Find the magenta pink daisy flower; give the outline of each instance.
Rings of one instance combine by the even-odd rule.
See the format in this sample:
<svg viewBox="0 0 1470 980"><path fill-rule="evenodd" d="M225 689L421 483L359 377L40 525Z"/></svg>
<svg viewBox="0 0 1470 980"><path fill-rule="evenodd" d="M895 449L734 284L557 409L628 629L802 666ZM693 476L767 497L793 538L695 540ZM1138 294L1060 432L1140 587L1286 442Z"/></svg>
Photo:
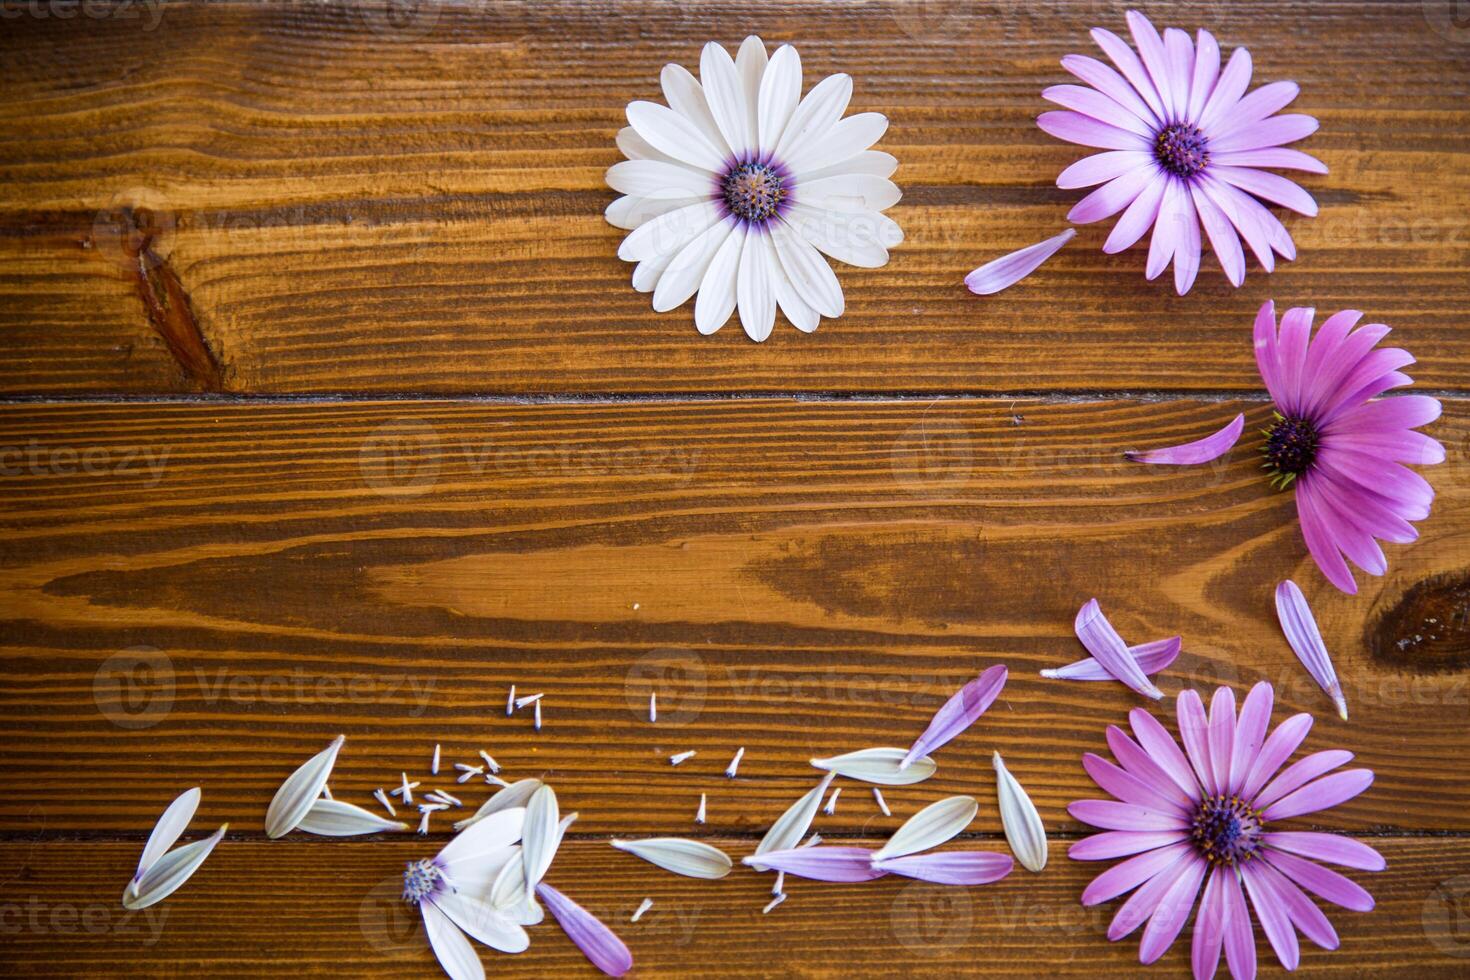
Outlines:
<svg viewBox="0 0 1470 980"><path fill-rule="evenodd" d="M1154 280L1172 260L1178 294L1187 293L1200 265L1201 226L1230 282L1238 287L1246 277L1242 239L1268 273L1274 269L1273 251L1290 261L1296 254L1291 236L1262 200L1311 216L1317 213L1316 201L1302 188L1262 166L1326 173L1326 167L1312 156L1284 146L1316 131L1317 120L1304 114L1274 115L1294 99L1300 90L1294 82L1274 82L1246 94L1253 68L1249 51L1237 47L1222 71L1219 44L1203 29L1193 43L1186 32L1171 27L1161 36L1145 16L1131 10L1126 18L1138 52L1113 33L1097 27L1090 33L1117 69L1084 55L1066 55L1062 66L1087 85L1054 85L1042 94L1065 109L1042 114L1037 122L1045 132L1069 142L1105 150L1072 164L1056 178L1059 188L1098 187L1071 209L1068 220L1088 224L1122 212L1103 248L1109 254L1127 249L1153 228L1145 274Z"/></svg>
<svg viewBox="0 0 1470 980"><path fill-rule="evenodd" d="M1371 785L1373 773L1366 769L1342 770L1353 754L1335 749L1311 754L1280 770L1311 729L1309 714L1292 715L1267 736L1273 702L1272 685L1262 682L1253 687L1237 714L1232 690L1217 689L1208 712L1194 690L1182 692L1176 704L1183 751L1162 724L1141 708L1129 713L1133 737L1110 725L1106 736L1117 765L1089 752L1082 758L1089 775L1116 800L1079 800L1067 808L1074 817L1105 831L1074 843L1068 856L1079 861L1127 858L1096 877L1083 892L1082 903L1089 907L1132 892L1113 917L1107 936L1114 942L1144 926L1139 959L1146 964L1158 960L1172 945L1200 898L1191 941L1195 980L1214 977L1223 947L1231 975L1237 980L1255 977L1256 949L1250 907L1283 967L1294 970L1300 958L1297 932L1323 948L1336 949L1339 940L1331 923L1307 893L1353 911L1371 911L1374 900L1361 886L1316 861L1367 871L1383 870L1385 861L1374 849L1349 837L1315 832L1278 830L1278 822L1324 810L1357 796Z"/></svg>
<svg viewBox="0 0 1470 980"><path fill-rule="evenodd" d="M1274 303L1268 300L1260 309L1253 328L1257 365L1276 408L1270 423L1264 430L1263 465L1277 489L1294 488L1299 520L1307 548L1327 579L1344 592L1356 594L1356 583L1345 558L1373 576L1385 574L1387 562L1378 540L1406 544L1418 538L1412 522L1427 519L1435 493L1427 480L1402 464L1434 465L1445 461L1443 445L1415 429L1439 418L1441 403L1429 395L1378 396L1413 382L1401 369L1415 362L1406 350L1376 346L1391 330L1383 323L1355 328L1363 313L1346 309L1327 318L1312 337L1313 308L1292 308L1283 315L1277 331ZM1229 451L1241 434L1244 418L1239 416L1218 433L1185 445L1127 455L1135 461L1158 464L1193 464L1211 461Z"/></svg>

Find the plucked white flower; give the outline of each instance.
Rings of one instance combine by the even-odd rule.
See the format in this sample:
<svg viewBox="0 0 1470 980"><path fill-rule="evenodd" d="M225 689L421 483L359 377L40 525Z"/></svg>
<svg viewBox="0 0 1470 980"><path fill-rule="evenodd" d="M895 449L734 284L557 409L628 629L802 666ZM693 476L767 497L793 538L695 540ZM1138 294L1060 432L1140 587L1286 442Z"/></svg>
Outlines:
<svg viewBox="0 0 1470 980"><path fill-rule="evenodd" d="M785 44L769 57L761 39L751 35L734 58L712 41L702 51L699 80L680 65L666 65L660 78L667 105L637 100L627 107L629 126L618 133L617 144L628 159L608 169L607 184L622 195L605 211L608 222L631 232L619 247L619 258L637 263L632 279L635 290L651 293L655 311L671 311L697 294L694 313L697 330L707 336L722 327L736 310L749 338L763 342L773 329L777 306L800 331L813 332L822 316L839 317L845 305L841 286L824 256L864 268L882 267L903 236L897 224L881 213L898 202L901 192L889 178L898 164L888 153L869 149L887 130L887 117L870 111L843 118L852 94L852 79L846 74L829 75L802 97L802 68L797 50Z"/></svg>
<svg viewBox="0 0 1470 980"><path fill-rule="evenodd" d="M122 905L131 910L141 910L167 898L188 880L223 837L228 828L227 824L222 826L211 836L173 850L169 850L187 828L196 813L202 793L197 787L186 791L173 801L159 819L146 844L135 874L124 891Z"/></svg>

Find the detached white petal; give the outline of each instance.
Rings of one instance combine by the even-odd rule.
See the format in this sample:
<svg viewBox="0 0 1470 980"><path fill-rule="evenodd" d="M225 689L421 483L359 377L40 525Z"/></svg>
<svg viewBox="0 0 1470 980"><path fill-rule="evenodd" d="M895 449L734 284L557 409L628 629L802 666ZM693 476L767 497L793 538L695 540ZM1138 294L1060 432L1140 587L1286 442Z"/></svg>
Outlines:
<svg viewBox="0 0 1470 980"><path fill-rule="evenodd" d="M936 766L932 758L925 756L912 760L905 766L907 751L899 748L880 747L860 750L831 758L810 760L812 765L845 777L865 782L886 785L907 785L925 780L935 772Z"/></svg>
<svg viewBox="0 0 1470 980"><path fill-rule="evenodd" d="M137 895L137 884L151 867L168 851L182 834L195 815L201 798L201 790L196 787L183 792L168 806L157 822L146 844L130 886L132 893Z"/></svg>
<svg viewBox="0 0 1470 980"><path fill-rule="evenodd" d="M789 807L767 832L753 852L757 855L773 851L787 850L796 847L806 833L814 819L826 791L836 774L828 771L819 784Z"/></svg>
<svg viewBox="0 0 1470 980"><path fill-rule="evenodd" d="M699 841L680 838L655 838L640 840L611 840L611 845L673 873L693 878L716 879L725 877L732 868L732 861L725 853L710 845Z"/></svg>
<svg viewBox="0 0 1470 980"><path fill-rule="evenodd" d="M363 835L391 831L404 831L409 829L407 824L398 821L386 819L353 804L337 800L318 799L297 826L299 830L319 836L344 837Z"/></svg>
<svg viewBox="0 0 1470 980"><path fill-rule="evenodd" d="M518 781L497 791L471 816L453 824L455 830L460 831L495 813L508 809L526 807L533 795L543 784L539 779L530 778Z"/></svg>
<svg viewBox="0 0 1470 980"><path fill-rule="evenodd" d="M523 858L526 894L532 894L550 866L561 837L559 804L554 789L548 785L542 785L532 796L527 805L523 836Z"/></svg>
<svg viewBox="0 0 1470 980"><path fill-rule="evenodd" d="M339 735L328 747L300 766L281 786L270 803L266 817L265 827L268 837L274 839L284 836L299 824L320 796L329 778L339 751L346 737Z"/></svg>
<svg viewBox="0 0 1470 980"><path fill-rule="evenodd" d="M1023 788L1006 767L1000 754L996 752L992 757L998 780L998 795L1003 827L1009 845L1019 862L1030 871L1039 872L1046 866L1048 847L1046 833L1036 808Z"/></svg>
<svg viewBox="0 0 1470 980"><path fill-rule="evenodd" d="M156 861L136 884L130 883L123 894L122 905L131 910L141 910L165 899L185 883L199 867L223 837L228 828L228 823L208 837L168 852Z"/></svg>
<svg viewBox="0 0 1470 980"><path fill-rule="evenodd" d="M904 856L937 847L961 833L970 823L978 811L978 802L970 796L954 796L931 804L910 817L873 856L874 861Z"/></svg>

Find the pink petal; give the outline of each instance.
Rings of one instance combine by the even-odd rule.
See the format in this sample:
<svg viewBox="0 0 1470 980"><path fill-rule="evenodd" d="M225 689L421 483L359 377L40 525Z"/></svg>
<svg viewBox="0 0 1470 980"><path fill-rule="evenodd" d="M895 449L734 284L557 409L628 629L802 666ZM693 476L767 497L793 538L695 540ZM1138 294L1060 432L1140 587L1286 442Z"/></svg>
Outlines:
<svg viewBox="0 0 1470 980"><path fill-rule="evenodd" d="M1172 889L1182 878L1190 873L1192 864L1201 860L1191 851L1186 851L1174 864L1159 873L1135 891L1119 908L1108 928L1107 935L1110 941L1116 941L1131 933L1153 916Z"/></svg>
<svg viewBox="0 0 1470 980"><path fill-rule="evenodd" d="M1261 787L1265 785L1302 742L1312 727L1313 719L1310 714L1302 713L1290 717L1281 723L1266 740L1251 769L1239 794L1242 799L1253 800Z"/></svg>
<svg viewBox="0 0 1470 980"><path fill-rule="evenodd" d="M1223 893L1220 881L1222 874L1218 870L1211 873L1206 884L1195 921L1192 942L1191 961L1195 980L1211 980L1217 971L1223 936L1224 914Z"/></svg>
<svg viewBox="0 0 1470 980"><path fill-rule="evenodd" d="M1057 177L1056 183L1059 188L1069 189L1092 186L1104 183L1132 170L1153 168L1155 164L1150 154L1134 151L1116 151L1107 151L1082 158L1069 166Z"/></svg>
<svg viewBox="0 0 1470 980"><path fill-rule="evenodd" d="M1187 294L1196 280L1201 258L1201 236L1199 219L1194 207L1192 194L1189 188L1181 184L1179 192L1179 208L1182 222L1181 229L1182 236L1176 246L1174 260L1176 293L1181 296Z"/></svg>
<svg viewBox="0 0 1470 980"><path fill-rule="evenodd" d="M1168 949L1177 937L1193 908L1203 877L1209 866L1204 860L1196 858L1189 862L1183 872L1169 889L1148 922L1140 946L1140 961L1145 964L1156 962Z"/></svg>
<svg viewBox="0 0 1470 980"><path fill-rule="evenodd" d="M1155 163L1128 171L1092 191L1076 204L1068 213L1068 220L1078 224L1087 224L1104 219L1130 206L1138 198L1147 193L1151 184L1167 180Z"/></svg>
<svg viewBox="0 0 1470 980"><path fill-rule="evenodd" d="M1131 248L1154 224L1158 217L1163 196L1170 183L1156 164L1150 164L1154 176L1126 208L1114 226L1103 246L1103 251L1109 255Z"/></svg>
<svg viewBox="0 0 1470 980"><path fill-rule="evenodd" d="M849 883L867 881L882 877L887 873L873 865L872 857L873 851L864 848L840 846L797 847L782 851L772 851L743 859L745 863L762 870L767 869L784 872L800 877L821 881Z"/></svg>
<svg viewBox="0 0 1470 980"><path fill-rule="evenodd" d="M1203 110L1204 105L1218 78L1220 65L1220 55L1218 43L1208 31L1202 29L1197 32L1196 43L1196 54L1191 78L1189 99L1184 114L1185 118L1198 119Z"/></svg>
<svg viewBox="0 0 1470 980"><path fill-rule="evenodd" d="M1083 55L1069 54L1060 59L1064 69L1091 86L1151 125L1157 127L1159 123L1158 116L1144 101L1133 86L1113 69L1097 60Z"/></svg>
<svg viewBox="0 0 1470 980"><path fill-rule="evenodd" d="M1116 726L1108 726L1106 732L1108 744L1122 768L1149 786L1158 794L1187 807L1197 800L1198 788L1185 762L1183 775L1188 789L1182 788L1160 763L1153 758Z"/></svg>
<svg viewBox="0 0 1470 980"><path fill-rule="evenodd" d="M1091 88L1069 84L1049 86L1041 92L1042 98L1106 124L1132 132L1147 140L1154 138L1153 126L1134 112L1126 108L1113 99Z"/></svg>
<svg viewBox="0 0 1470 980"><path fill-rule="evenodd" d="M1179 831L1145 832L1123 831L1107 831L1078 840L1069 848L1068 857L1073 860L1107 860L1134 855L1184 841L1184 833Z"/></svg>
<svg viewBox="0 0 1470 980"><path fill-rule="evenodd" d="M970 851L955 851L912 855L875 862L875 866L881 870L904 876L941 884L960 885L982 885L997 881L1007 876L1013 868L1013 859L1008 855L990 852Z"/></svg>
<svg viewBox="0 0 1470 980"><path fill-rule="evenodd" d="M1279 852L1271 852L1265 858L1270 864L1300 886L1326 900L1350 910L1364 912L1372 910L1375 904L1371 895L1363 888L1344 876L1293 855Z"/></svg>
<svg viewBox="0 0 1470 980"><path fill-rule="evenodd" d="M1373 783L1372 770L1356 769L1334 773L1308 784L1276 802L1264 810L1262 815L1265 820L1280 820L1328 809L1353 798L1363 792Z"/></svg>
<svg viewBox="0 0 1470 980"><path fill-rule="evenodd" d="M568 936L594 966L609 976L622 977L633 965L632 955L624 943L602 922L575 902L544 882L536 886L536 894L547 907Z"/></svg>
<svg viewBox="0 0 1470 980"><path fill-rule="evenodd" d="M1203 787L1212 795L1219 792L1210 761L1208 742L1209 725L1202 701L1198 693L1191 689L1181 692L1176 699L1176 715L1181 737L1190 766Z"/></svg>
<svg viewBox="0 0 1470 980"><path fill-rule="evenodd" d="M1274 691L1270 683L1262 681L1254 685L1244 701L1236 731L1226 792L1236 796L1240 793L1265 741L1274 700Z"/></svg>
<svg viewBox="0 0 1470 980"><path fill-rule="evenodd" d="M1187 829L1188 823L1174 812L1162 812L1131 804L1108 800L1083 800L1070 803L1067 808L1069 814L1079 820L1105 830L1148 831L1174 831Z"/></svg>
<svg viewBox="0 0 1470 980"><path fill-rule="evenodd" d="M1387 866L1381 854L1371 847L1354 838L1335 834L1312 832L1269 832L1262 836L1263 843L1270 847L1308 858L1366 871L1381 871Z"/></svg>
<svg viewBox="0 0 1470 980"><path fill-rule="evenodd" d="M1183 209L1183 201L1186 195L1181 181L1171 176L1167 180L1162 201L1152 234L1145 272L1148 281L1157 278L1168 265L1186 235L1185 226L1186 220L1195 220L1191 215L1187 217Z"/></svg>
<svg viewBox="0 0 1470 980"><path fill-rule="evenodd" d="M1333 701L1342 720L1347 720L1347 706L1333 665L1305 596L1294 582L1288 579L1280 583L1276 589L1275 598L1279 621L1290 645L1307 671Z"/></svg>
<svg viewBox="0 0 1470 980"><path fill-rule="evenodd" d="M1075 236L1075 229L1069 228L1059 234L1036 244L1023 248L991 261L974 270L965 277L965 285L974 293L981 295L990 295L1001 291L1031 274Z"/></svg>
<svg viewBox="0 0 1470 980"><path fill-rule="evenodd" d="M1142 452L1125 452L1124 457L1132 461L1150 464L1183 465L1194 465L1213 461L1228 452L1238 441L1243 431L1245 416L1241 413L1225 426L1213 434L1185 444Z"/></svg>
<svg viewBox="0 0 1470 980"><path fill-rule="evenodd" d="M1242 980L1256 977L1256 958L1254 934L1244 895L1236 874L1222 873L1216 876L1221 879L1224 943L1227 960L1233 977Z"/></svg>
<svg viewBox="0 0 1470 980"><path fill-rule="evenodd" d="M1130 724L1139 743L1175 784L1192 800L1199 800L1201 789L1198 779L1184 753L1159 721L1142 709L1135 709L1129 713Z"/></svg>
<svg viewBox="0 0 1470 980"><path fill-rule="evenodd" d="M1294 926L1310 940L1325 949L1336 949L1339 944L1337 933L1321 910L1296 884L1267 862L1263 861L1249 865L1261 881L1268 882L1274 893L1275 900L1280 904Z"/></svg>
<svg viewBox="0 0 1470 980"><path fill-rule="evenodd" d="M1181 650L1182 640L1178 636L1130 647L1129 652L1146 675L1156 674L1166 669L1176 659ZM1041 675L1048 678L1081 681L1110 681L1115 680L1094 657L1089 656L1060 668L1042 670Z"/></svg>
<svg viewBox="0 0 1470 980"><path fill-rule="evenodd" d="M1238 233L1226 214L1199 184L1190 184L1191 199L1217 259L1231 284L1238 288L1243 282L1246 274L1244 253L1241 246Z"/></svg>
<svg viewBox="0 0 1470 980"><path fill-rule="evenodd" d="M1279 961L1287 971L1295 970L1299 962L1300 952L1294 929L1284 907L1285 902L1271 880L1259 874L1252 864L1242 866L1242 876L1257 917Z"/></svg>
<svg viewBox="0 0 1470 980"><path fill-rule="evenodd" d="M1211 162L1217 165L1244 167L1263 167L1283 169L1295 169L1318 174L1328 174L1328 167L1319 160L1299 150L1280 147L1270 147L1251 150L1239 150L1226 153L1212 153Z"/></svg>
<svg viewBox="0 0 1470 980"><path fill-rule="evenodd" d="M1263 120L1279 111L1295 99L1299 93L1299 85L1290 81L1278 81L1262 86L1244 97L1231 109L1227 118L1217 129L1216 138L1223 138L1245 127Z"/></svg>
<svg viewBox="0 0 1470 980"><path fill-rule="evenodd" d="M978 678L967 683L937 711L926 730L913 744L898 767L903 770L914 761L932 753L968 729L991 705L1004 687L1008 674L1007 668L1002 664L987 668Z"/></svg>
<svg viewBox="0 0 1470 980"><path fill-rule="evenodd" d="M1077 112L1062 110L1043 112L1037 119L1038 126L1044 131L1057 138L1077 144L1102 149L1147 151L1150 146L1149 141L1136 133L1110 125Z"/></svg>
<svg viewBox="0 0 1470 980"><path fill-rule="evenodd" d="M1091 599L1079 611L1074 622L1074 629L1079 639L1092 655L1109 673L1137 692L1151 698L1162 698L1163 694L1145 675L1116 631L1102 613L1096 599Z"/></svg>
<svg viewBox="0 0 1470 980"><path fill-rule="evenodd" d="M1178 800L1177 796L1160 793L1139 778L1092 753L1083 753L1084 768L1098 786L1121 801L1134 804L1165 813L1177 810L1182 816L1186 812L1185 805Z"/></svg>
<svg viewBox="0 0 1470 980"><path fill-rule="evenodd" d="M1212 151L1222 153L1278 146L1305 138L1318 130L1318 121L1310 116L1299 114L1285 114L1243 127L1224 137L1211 139L1210 146Z"/></svg>
<svg viewBox="0 0 1470 980"><path fill-rule="evenodd" d="M1318 212L1318 207L1312 196L1292 181L1268 171L1247 168L1215 165L1211 167L1211 173L1219 179L1261 198L1286 207L1308 216L1315 216Z"/></svg>
<svg viewBox="0 0 1470 980"><path fill-rule="evenodd" d="M1435 422L1441 416L1442 406L1438 399L1427 395L1402 395L1367 403L1348 410L1337 416L1327 428L1328 432L1348 431L1361 432L1391 432L1402 429L1412 429Z"/></svg>
<svg viewBox="0 0 1470 980"><path fill-rule="evenodd" d="M1124 14L1140 57L1169 117L1178 117L1184 107L1186 93L1175 92L1167 68L1167 57L1163 43L1157 31L1148 19L1139 12L1130 10Z"/></svg>
<svg viewBox="0 0 1470 980"><path fill-rule="evenodd" d="M1207 740L1210 767L1217 790L1222 793L1226 792L1229 785L1235 730L1235 702L1233 690L1224 686L1216 690L1211 702Z"/></svg>
<svg viewBox="0 0 1470 980"><path fill-rule="evenodd" d="M1298 479L1296 489L1296 500L1300 526L1309 552L1326 578L1335 586L1347 594L1356 594L1357 590L1354 579L1340 553L1329 519L1317 497L1312 485L1315 481Z"/></svg>
<svg viewBox="0 0 1470 980"><path fill-rule="evenodd" d="M1106 29L1095 28L1090 31L1091 36L1115 64L1123 76L1148 106L1156 118L1161 120L1169 115L1146 69L1136 53L1119 37Z"/></svg>
<svg viewBox="0 0 1470 980"><path fill-rule="evenodd" d="M1216 121L1228 119L1228 113L1238 102L1249 84L1253 68L1251 56L1246 48L1236 48L1218 79L1198 117L1198 126L1209 136L1217 130Z"/></svg>

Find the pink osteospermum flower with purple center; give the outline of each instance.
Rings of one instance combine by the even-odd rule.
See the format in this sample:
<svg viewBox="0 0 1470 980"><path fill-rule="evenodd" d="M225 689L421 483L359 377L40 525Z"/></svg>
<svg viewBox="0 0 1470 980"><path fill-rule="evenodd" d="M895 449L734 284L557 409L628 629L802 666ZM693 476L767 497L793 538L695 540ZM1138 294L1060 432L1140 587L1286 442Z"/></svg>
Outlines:
<svg viewBox="0 0 1470 980"><path fill-rule="evenodd" d="M1279 821L1324 810L1357 796L1371 785L1373 773L1366 769L1340 770L1353 754L1335 750L1316 752L1281 770L1311 728L1312 716L1298 713L1267 734L1275 695L1264 681L1250 690L1237 717L1234 693L1226 687L1216 691L1208 712L1196 691L1183 691L1176 704L1183 751L1162 724L1141 708L1129 713L1133 737L1112 725L1106 735L1117 765L1089 752L1083 759L1089 775L1116 800L1084 800L1069 805L1071 815L1105 831L1074 843L1068 855L1075 860L1126 858L1095 878L1082 895L1083 905L1093 906L1132 892L1113 917L1107 936L1114 942L1143 927L1140 962L1154 963L1171 947L1200 898L1192 938L1192 966L1196 980L1214 977L1223 949L1234 980L1248 980L1256 974L1256 948L1248 902L1283 967L1294 970L1300 959L1297 931L1324 949L1337 948L1337 932L1308 893L1353 911L1371 911L1374 900L1361 886L1316 861L1372 872L1385 868L1385 861L1374 849L1350 837L1316 832L1278 830Z"/></svg>
<svg viewBox="0 0 1470 980"><path fill-rule="evenodd" d="M1244 241L1268 273L1274 269L1274 252L1291 261L1297 254L1290 235L1261 199L1312 216L1318 212L1314 199L1298 185L1261 167L1287 168L1326 174L1327 167L1313 157L1283 145L1309 136L1319 125L1313 117L1300 114L1274 115L1294 99L1300 90L1294 82L1273 82L1246 95L1252 72L1250 52L1237 47L1221 71L1219 43L1205 30L1194 43L1184 31L1169 27L1162 36L1143 15L1131 10L1126 16L1137 52L1109 30L1093 29L1092 36L1117 68L1083 55L1066 55L1061 64L1087 85L1053 85L1042 96L1065 109L1041 114L1037 124L1048 133L1066 141L1105 150L1071 164L1056 180L1062 189L1099 186L1073 208L1068 220L1088 224L1122 212L1103 248L1109 254L1127 249L1153 228L1145 275L1154 280L1173 260L1177 293L1186 294L1197 277L1203 230L1231 284L1239 286L1245 278Z"/></svg>

